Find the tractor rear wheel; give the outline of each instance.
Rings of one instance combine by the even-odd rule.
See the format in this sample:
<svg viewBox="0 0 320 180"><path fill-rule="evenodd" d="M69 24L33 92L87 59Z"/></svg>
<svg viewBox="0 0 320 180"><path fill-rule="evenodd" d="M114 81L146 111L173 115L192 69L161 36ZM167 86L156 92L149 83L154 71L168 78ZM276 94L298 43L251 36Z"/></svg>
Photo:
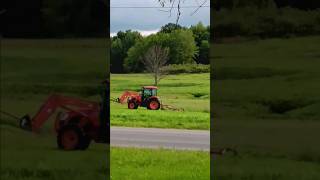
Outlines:
<svg viewBox="0 0 320 180"><path fill-rule="evenodd" d="M155 99L152 99L148 102L147 107L148 109L153 110L158 110L160 107L160 102L159 101Z"/></svg>
<svg viewBox="0 0 320 180"><path fill-rule="evenodd" d="M91 141L90 137L86 136L85 135L82 144L81 142L80 149L82 150L86 150L89 146L91 142Z"/></svg>
<svg viewBox="0 0 320 180"><path fill-rule="evenodd" d="M86 138L83 134L80 128L74 125L69 125L64 127L63 127L59 130L57 138L57 143L59 148L65 150L72 150L85 149L85 145L84 147L86 141L85 138ZM88 147L89 143L87 146Z"/></svg>
<svg viewBox="0 0 320 180"><path fill-rule="evenodd" d="M128 104L128 109L137 109L138 108L138 104L137 103L133 101L129 101Z"/></svg>

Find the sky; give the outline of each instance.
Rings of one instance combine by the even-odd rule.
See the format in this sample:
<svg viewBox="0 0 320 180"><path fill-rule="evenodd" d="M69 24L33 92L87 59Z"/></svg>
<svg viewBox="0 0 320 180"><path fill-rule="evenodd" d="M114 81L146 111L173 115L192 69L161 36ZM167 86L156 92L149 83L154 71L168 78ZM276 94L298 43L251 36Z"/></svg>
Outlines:
<svg viewBox="0 0 320 180"><path fill-rule="evenodd" d="M112 36L119 31L124 31L130 29L139 31L143 35L148 35L156 32L164 25L168 23L176 23L176 15L177 11L175 7L173 10L171 16L169 12L163 12L169 9L161 9L158 0L111 0L111 18L110 31ZM203 7L198 10L195 14L191 15L197 8L189 6L196 6L206 1L205 6L210 6L210 0L182 0L182 7L189 7L181 10L182 14L179 21L180 25L189 27L190 26L196 24L201 21L204 25L209 25L210 21L210 7ZM145 7L143 8L130 8L132 7Z"/></svg>

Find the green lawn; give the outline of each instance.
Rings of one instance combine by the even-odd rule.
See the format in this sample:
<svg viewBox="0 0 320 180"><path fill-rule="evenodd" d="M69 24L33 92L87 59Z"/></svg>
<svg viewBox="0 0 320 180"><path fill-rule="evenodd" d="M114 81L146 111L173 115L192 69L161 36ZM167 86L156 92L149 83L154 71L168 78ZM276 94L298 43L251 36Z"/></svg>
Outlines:
<svg viewBox="0 0 320 180"><path fill-rule="evenodd" d="M213 63L215 80L213 81L214 87L212 93L213 105L213 121L212 128L215 136L213 141L215 147L235 147L241 154L237 157L231 157L227 156L214 160L214 176L218 179L314 179L320 179L320 144L317 137L320 137L320 83L320 70L320 37L311 37L287 39L275 39L244 42L230 44L213 44L211 59Z"/></svg>
<svg viewBox="0 0 320 180"><path fill-rule="evenodd" d="M168 110L150 111L143 107L140 107L136 110L132 110L128 109L127 104L119 104L111 101L111 125L122 126L156 127L163 128L173 128L196 129L210 129L210 108L209 104L210 96L210 73L205 73L203 74L190 74L170 75L163 79L158 86L159 87L158 94L163 104L171 105L178 108L183 108L184 112L180 112ZM153 85L152 76L147 74L111 74L111 97L115 98L119 97L126 90L139 91L142 86ZM198 93L202 95L200 97L196 97Z"/></svg>
<svg viewBox="0 0 320 180"><path fill-rule="evenodd" d="M180 151L172 150L140 149L111 148L111 179L118 180L118 179L135 180L141 179L168 180L208 180L210 176L210 162L209 153L205 152Z"/></svg>

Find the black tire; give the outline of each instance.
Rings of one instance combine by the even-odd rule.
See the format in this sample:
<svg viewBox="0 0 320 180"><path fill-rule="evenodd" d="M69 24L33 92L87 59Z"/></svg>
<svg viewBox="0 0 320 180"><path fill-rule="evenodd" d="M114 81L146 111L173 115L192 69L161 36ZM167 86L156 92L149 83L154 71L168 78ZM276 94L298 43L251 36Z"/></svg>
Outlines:
<svg viewBox="0 0 320 180"><path fill-rule="evenodd" d="M82 150L86 150L89 146L91 142L91 141L90 137L86 136L85 135L82 144L81 142L80 149Z"/></svg>
<svg viewBox="0 0 320 180"><path fill-rule="evenodd" d="M161 106L160 102L156 99L150 99L147 104L147 109L152 110L159 110ZM152 106L152 102L153 103L157 104L157 107L156 108L150 107Z"/></svg>
<svg viewBox="0 0 320 180"><path fill-rule="evenodd" d="M128 109L137 109L138 108L138 104L134 101L129 101L128 104Z"/></svg>
<svg viewBox="0 0 320 180"><path fill-rule="evenodd" d="M59 148L65 150L73 150L86 149L89 145L89 143L87 144L86 138L80 128L74 125L68 125L63 127L58 131L57 142Z"/></svg>
<svg viewBox="0 0 320 180"><path fill-rule="evenodd" d="M22 117L19 122L19 127L24 130L30 131L32 130L32 126L31 119L29 116L30 115L26 115Z"/></svg>

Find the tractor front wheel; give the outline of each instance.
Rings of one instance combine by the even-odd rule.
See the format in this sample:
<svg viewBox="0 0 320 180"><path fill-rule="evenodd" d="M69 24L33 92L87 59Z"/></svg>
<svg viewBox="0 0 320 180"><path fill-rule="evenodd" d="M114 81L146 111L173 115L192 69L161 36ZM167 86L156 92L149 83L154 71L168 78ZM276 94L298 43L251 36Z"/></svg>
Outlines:
<svg viewBox="0 0 320 180"><path fill-rule="evenodd" d="M138 107L137 103L136 103L133 101L129 101L128 104L128 109L137 109Z"/></svg>
<svg viewBox="0 0 320 180"><path fill-rule="evenodd" d="M80 128L76 126L72 125L73 126L66 126L61 128L58 133L57 139L57 143L59 148L65 150L72 150L85 149L88 147L89 143L86 143L86 138L83 134Z"/></svg>
<svg viewBox="0 0 320 180"><path fill-rule="evenodd" d="M158 110L160 107L160 102L157 100L153 99L149 101L147 105L147 108L151 110Z"/></svg>

